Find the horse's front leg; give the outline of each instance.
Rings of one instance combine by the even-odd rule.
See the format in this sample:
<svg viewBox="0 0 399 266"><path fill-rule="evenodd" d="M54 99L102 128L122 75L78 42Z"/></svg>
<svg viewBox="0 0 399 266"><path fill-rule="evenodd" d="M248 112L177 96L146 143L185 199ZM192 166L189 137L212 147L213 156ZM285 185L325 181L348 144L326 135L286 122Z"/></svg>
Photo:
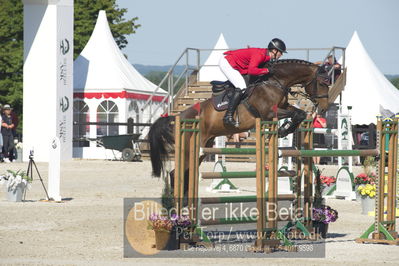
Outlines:
<svg viewBox="0 0 399 266"><path fill-rule="evenodd" d="M281 126L278 131L278 135L281 139L282 138L295 131L300 124L306 117L306 112L291 105L290 105L285 109L278 109L278 113L277 114L279 119L287 118L291 118L291 121L288 120L284 122L282 126Z"/></svg>

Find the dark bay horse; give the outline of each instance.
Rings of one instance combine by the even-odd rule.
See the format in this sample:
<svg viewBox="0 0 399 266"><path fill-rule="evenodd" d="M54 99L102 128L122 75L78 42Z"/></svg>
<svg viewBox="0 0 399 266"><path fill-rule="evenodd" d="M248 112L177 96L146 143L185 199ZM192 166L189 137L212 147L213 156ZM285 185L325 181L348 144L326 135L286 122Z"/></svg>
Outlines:
<svg viewBox="0 0 399 266"><path fill-rule="evenodd" d="M278 119L291 118L291 122L283 124L279 130L280 137L284 136L295 131L298 126L306 117L306 113L288 103L289 88L295 85L300 85L305 88L303 95L310 100L322 111L328 110L328 77L324 70L316 65L306 61L289 59L291 60L280 60L267 66L272 70L273 75L255 80L254 89L247 101L252 108L256 110L258 116L263 120L271 120L277 115ZM201 147L212 147L214 138L218 136L230 135L235 133L244 132L255 127L255 118L254 111L250 112L248 108L241 103L238 107L236 112L240 122L239 127L225 127L222 120L225 112L218 112L214 108L210 98L183 111L179 116L184 119L200 117L201 141L200 139ZM170 123L174 120L174 116L158 118L150 129L148 137L150 145L150 153L152 165L153 175L159 177L164 167L164 161L168 159L168 154L172 149L174 142L174 126ZM188 175L188 169L186 169L185 180L187 185ZM188 149L185 155L187 162L189 157ZM171 181L173 189L173 170L171 173ZM189 137L187 133L186 144ZM204 158L200 158L200 163L203 159Z"/></svg>

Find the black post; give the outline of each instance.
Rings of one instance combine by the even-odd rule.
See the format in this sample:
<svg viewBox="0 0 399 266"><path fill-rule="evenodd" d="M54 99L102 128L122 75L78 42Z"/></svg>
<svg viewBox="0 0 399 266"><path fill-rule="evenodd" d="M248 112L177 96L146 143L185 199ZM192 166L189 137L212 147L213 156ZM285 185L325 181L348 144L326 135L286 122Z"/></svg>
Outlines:
<svg viewBox="0 0 399 266"><path fill-rule="evenodd" d="M133 118L129 117L131 118L128 118L127 123L127 132L128 134L132 134L134 133L133 130L134 130L133 126L134 122Z"/></svg>

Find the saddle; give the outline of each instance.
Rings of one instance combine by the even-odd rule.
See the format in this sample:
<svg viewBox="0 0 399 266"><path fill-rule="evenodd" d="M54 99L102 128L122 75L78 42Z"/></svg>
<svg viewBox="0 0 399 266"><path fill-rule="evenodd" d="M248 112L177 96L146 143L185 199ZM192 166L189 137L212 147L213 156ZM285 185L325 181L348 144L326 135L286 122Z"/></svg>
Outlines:
<svg viewBox="0 0 399 266"><path fill-rule="evenodd" d="M235 88L233 84L229 81L211 81L212 89L212 96L211 98L213 106L216 111L223 111L227 110L228 104L234 92ZM241 101L243 101L249 97L252 93L255 86L251 86L246 89L244 94L242 96Z"/></svg>

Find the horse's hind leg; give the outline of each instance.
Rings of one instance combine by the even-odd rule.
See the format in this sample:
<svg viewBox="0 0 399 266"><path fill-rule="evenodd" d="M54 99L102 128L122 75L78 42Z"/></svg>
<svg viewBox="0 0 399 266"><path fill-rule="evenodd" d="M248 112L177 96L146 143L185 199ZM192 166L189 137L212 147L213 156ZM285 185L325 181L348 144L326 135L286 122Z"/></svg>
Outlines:
<svg viewBox="0 0 399 266"><path fill-rule="evenodd" d="M288 106L287 110L281 109L278 110L278 116L280 119L283 118L291 118L291 121L285 121L278 131L278 136L281 138L286 136L289 134L294 132L300 124L306 117L306 112L300 109L296 108L292 106Z"/></svg>
<svg viewBox="0 0 399 266"><path fill-rule="evenodd" d="M189 171L189 169L186 169L184 175L184 191L185 195L188 190ZM169 174L170 186L173 192L175 181L175 169L173 169Z"/></svg>

